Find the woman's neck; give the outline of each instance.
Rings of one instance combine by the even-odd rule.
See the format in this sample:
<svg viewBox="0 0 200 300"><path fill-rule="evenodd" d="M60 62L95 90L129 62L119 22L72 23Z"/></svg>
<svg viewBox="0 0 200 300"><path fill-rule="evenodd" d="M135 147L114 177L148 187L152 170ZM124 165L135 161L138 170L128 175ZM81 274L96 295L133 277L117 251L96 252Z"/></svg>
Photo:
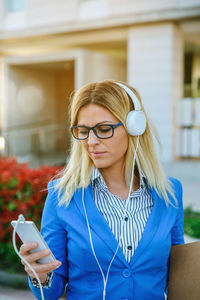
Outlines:
<svg viewBox="0 0 200 300"><path fill-rule="evenodd" d="M124 167L122 168L113 167L111 168L106 168L100 169L100 171L108 188L109 191L113 194L118 196L122 199L126 199L128 197L129 189L130 188L126 185L125 176L125 171ZM135 173L133 185L133 189L134 191L138 189L140 185L140 180L136 174Z"/></svg>

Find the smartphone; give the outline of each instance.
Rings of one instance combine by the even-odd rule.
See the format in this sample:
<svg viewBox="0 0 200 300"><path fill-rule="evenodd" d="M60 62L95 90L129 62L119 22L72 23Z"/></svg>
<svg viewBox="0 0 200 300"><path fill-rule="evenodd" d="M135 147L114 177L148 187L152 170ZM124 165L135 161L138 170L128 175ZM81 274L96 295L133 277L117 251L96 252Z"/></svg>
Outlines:
<svg viewBox="0 0 200 300"><path fill-rule="evenodd" d="M39 231L33 221L20 221L18 224L16 232L20 238L23 243L36 242L37 242L38 246L37 248L31 250L30 253L34 253L49 248ZM47 263L49 263L55 260L55 258L53 254L51 252L51 254L40 259L37 262L42 264ZM14 229L18 221L11 221L11 225L12 225Z"/></svg>

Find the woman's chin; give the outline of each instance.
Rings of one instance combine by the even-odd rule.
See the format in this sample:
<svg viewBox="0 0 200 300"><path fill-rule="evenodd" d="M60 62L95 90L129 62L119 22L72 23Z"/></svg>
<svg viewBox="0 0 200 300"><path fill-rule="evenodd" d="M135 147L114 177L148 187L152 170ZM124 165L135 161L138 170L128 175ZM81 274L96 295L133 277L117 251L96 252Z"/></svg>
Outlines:
<svg viewBox="0 0 200 300"><path fill-rule="evenodd" d="M101 169L106 168L110 165L107 163L99 160L93 159L93 164L94 164L96 168Z"/></svg>

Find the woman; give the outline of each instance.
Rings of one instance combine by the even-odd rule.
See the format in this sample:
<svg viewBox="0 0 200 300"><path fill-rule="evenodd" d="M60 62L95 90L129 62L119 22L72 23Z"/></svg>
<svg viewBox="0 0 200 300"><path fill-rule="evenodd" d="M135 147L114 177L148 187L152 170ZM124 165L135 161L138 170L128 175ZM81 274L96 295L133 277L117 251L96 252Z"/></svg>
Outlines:
<svg viewBox="0 0 200 300"><path fill-rule="evenodd" d="M66 284L67 300L94 300L102 299L113 300L128 299L143 300L147 299L162 300L167 287L168 268L171 245L184 243L183 234L183 221L182 190L180 182L175 179L167 179L156 156L149 122L138 94L134 89L126 84L107 80L102 82L89 84L80 89L74 96L71 106L71 121L72 143L68 165L60 179L50 182L48 186L49 191L43 212L41 232L49 247L58 261L42 265L35 262L40 258L49 254L48 250L33 255L28 252L37 245L26 244L22 245L20 252L35 269L44 287L45 299L57 299L62 295ZM28 267L24 267L29 275L29 285L36 297L40 300L40 292L33 274Z"/></svg>

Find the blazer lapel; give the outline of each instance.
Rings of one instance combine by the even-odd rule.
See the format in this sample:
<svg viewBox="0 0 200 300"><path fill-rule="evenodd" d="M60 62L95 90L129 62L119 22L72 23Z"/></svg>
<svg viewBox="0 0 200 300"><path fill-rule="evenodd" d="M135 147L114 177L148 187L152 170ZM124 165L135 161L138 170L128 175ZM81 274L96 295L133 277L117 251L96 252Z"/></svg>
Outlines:
<svg viewBox="0 0 200 300"><path fill-rule="evenodd" d="M152 197L154 201L154 205L152 209L152 211L148 219L146 224L141 238L134 254L131 259L130 264L131 265L135 264L134 263L142 253L144 251L145 251L149 244L151 242L155 235L158 230L160 223L161 225L162 215L166 207L164 200L158 196L154 189L151 189L151 191Z"/></svg>
<svg viewBox="0 0 200 300"><path fill-rule="evenodd" d="M85 189L84 190L84 201L88 219L90 228L97 234L108 247L112 250L114 256L114 254L118 246L118 242L112 232L108 224L105 219L99 211L93 199L93 193L92 184L91 184ZM86 224L86 218L84 208L82 202L82 189L80 189L75 193L74 198L77 206L84 218ZM126 268L128 264L126 260L120 247L119 248L116 255L126 266Z"/></svg>

